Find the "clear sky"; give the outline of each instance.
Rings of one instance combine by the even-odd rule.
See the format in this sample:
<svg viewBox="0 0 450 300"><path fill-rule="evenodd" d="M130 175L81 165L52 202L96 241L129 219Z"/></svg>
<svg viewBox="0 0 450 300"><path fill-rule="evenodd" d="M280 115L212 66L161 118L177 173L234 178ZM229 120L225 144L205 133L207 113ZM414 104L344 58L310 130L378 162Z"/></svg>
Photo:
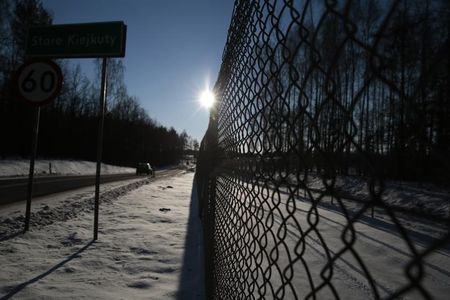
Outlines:
<svg viewBox="0 0 450 300"><path fill-rule="evenodd" d="M208 113L206 109L200 107L197 100L208 84L211 89L217 78L233 7L234 0L65 0L43 0L43 5L53 13L54 24L112 21L124 21L127 26L127 40L125 61L125 80L129 94L138 97L142 106L146 109L150 116L164 126L173 127L179 132L184 129L192 136L200 141L207 127ZM80 59L83 68L88 75L95 64L90 60Z"/></svg>

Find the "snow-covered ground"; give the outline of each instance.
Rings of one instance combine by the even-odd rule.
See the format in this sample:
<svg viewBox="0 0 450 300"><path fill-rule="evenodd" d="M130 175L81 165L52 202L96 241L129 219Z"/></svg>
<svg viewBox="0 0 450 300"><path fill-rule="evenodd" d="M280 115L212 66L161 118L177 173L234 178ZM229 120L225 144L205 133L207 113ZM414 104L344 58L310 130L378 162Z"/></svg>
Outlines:
<svg viewBox="0 0 450 300"><path fill-rule="evenodd" d="M33 204L31 231L25 234L14 235L21 227L20 212L12 207L0 212L4 240L0 242L0 297L25 299L204 299L204 282L201 226L197 214L196 192L193 188L193 172L179 171L178 175L154 180L144 179L131 181L121 185L117 183L103 189L100 211L99 241L92 242L93 216L92 209L92 192L65 193L39 199L39 204Z"/></svg>
<svg viewBox="0 0 450 300"><path fill-rule="evenodd" d="M430 216L442 219L446 219L450 218L450 186L440 186L430 183L410 182L406 181L386 180L383 183L383 190L381 198L385 205L392 208ZM346 176L340 175L336 177L335 189L341 192L343 198L353 199L357 199L357 202L363 203L370 200L369 193L369 189L367 179L356 176ZM301 180L309 190L324 191L325 187L322 178L314 174L309 174L307 180ZM290 175L289 180L292 185L297 185L298 181L295 175Z"/></svg>
<svg viewBox="0 0 450 300"><path fill-rule="evenodd" d="M86 161L70 160L42 159L44 160L38 159L35 162L35 175L47 175L51 174L56 175L88 175L95 174L96 170L96 162ZM30 161L25 159L2 159L0 162L0 177L13 176L24 176L28 175ZM114 165L102 164L102 174L108 174L131 173L135 172L134 168L115 166Z"/></svg>
<svg viewBox="0 0 450 300"><path fill-rule="evenodd" d="M179 170L176 176L161 177L154 181L142 178L102 185L99 240L92 243L92 224L93 190L89 188L33 199L31 231L23 235L19 233L23 225L23 203L4 206L0 212L0 299L40 299L204 299L204 280L201 224L197 217L196 191L193 187L193 173ZM321 273L326 267L330 257L334 257L332 282L342 299L369 299L377 296L385 299L409 283L405 270L416 254L425 253L428 247L449 232L448 224L418 217L407 213L421 207L428 213L443 218L448 217L448 191L444 188L392 182L387 182L382 199L392 207L406 208L404 212L397 212L395 220L380 207L376 207L373 219L367 210L353 223L355 241L351 244L352 233L343 234L348 226L348 218L357 214L365 203L344 199L331 201L328 196L323 197L318 206L312 209L311 198L318 199L320 193L312 191L309 196L303 189L293 198L283 186L280 193L275 193L269 186L249 185L233 190L223 203L219 203L224 213L232 211L238 205L254 213L242 215L247 222L232 219L238 223L226 228L228 240L222 241L227 247L222 262L229 262L229 250L235 248L237 254L242 244L242 232L248 231L254 239L248 246L257 247L257 233L262 234L266 249L261 251L251 248L255 256L245 257L246 265L259 274L267 274L267 267L271 269L270 283L274 286L281 282L284 270L292 270L292 282L299 298L305 297L312 289L325 285L317 294L320 300L334 298L331 289ZM422 287L437 299L445 299L450 292L450 246L448 242L423 258L424 278L421 282ZM362 179L338 178L337 186L343 191L364 200L367 196L367 185ZM307 184L311 190L324 190L321 179L311 177ZM417 288L399 299L424 299ZM289 260L301 252L301 258L290 268ZM364 268L368 269L374 281L374 288L367 279ZM286 287L286 299L293 295ZM277 253L276 265L273 258L270 253ZM270 201L262 201L269 195L274 198ZM229 215L223 215L223 220L231 220ZM405 242L402 230L409 236ZM295 200L295 214L291 213ZM395 222L402 224L401 231Z"/></svg>
<svg viewBox="0 0 450 300"><path fill-rule="evenodd" d="M257 297L259 292L265 291L265 298L271 298L283 290L285 299L293 299L295 294L300 299L309 299L313 290L317 299L335 299L334 292L342 299L383 299L393 295L409 285L411 279L420 281L420 287L435 299L447 299L450 292L450 244L448 240L449 224L418 217L406 212L396 212L395 218L380 207L376 207L373 219L368 212L360 214L364 204L353 201L345 200L331 202L330 197L314 192L293 196L286 191L277 192L267 185L242 184L237 188L231 188L235 183L230 178L220 178L216 187L224 195L217 198L218 215L216 221L221 229L227 228L226 238L217 242L218 264L223 275L234 271L238 273L252 274L252 278L241 279L251 284L244 297ZM419 289L413 287L408 293L394 299L427 299ZM448 242L429 253L428 248L442 238ZM245 266L231 263L230 252L240 262L245 260ZM270 276L270 289L267 283L266 276ZM225 265L235 269L230 272ZM288 277L291 284L285 284ZM330 262L333 267L330 273ZM369 273L372 279L368 280ZM418 279L423 273L423 278Z"/></svg>

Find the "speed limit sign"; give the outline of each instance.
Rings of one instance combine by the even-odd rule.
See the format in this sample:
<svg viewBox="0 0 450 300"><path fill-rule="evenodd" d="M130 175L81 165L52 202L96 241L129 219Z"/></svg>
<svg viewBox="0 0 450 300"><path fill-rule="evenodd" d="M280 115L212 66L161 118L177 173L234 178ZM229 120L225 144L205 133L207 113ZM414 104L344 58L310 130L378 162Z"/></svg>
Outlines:
<svg viewBox="0 0 450 300"><path fill-rule="evenodd" d="M25 100L30 103L37 106L42 106L49 103L57 97L61 90L63 77L61 70L57 64L50 60L43 60L34 60L24 63L19 69L17 73L17 87L19 95Z"/></svg>

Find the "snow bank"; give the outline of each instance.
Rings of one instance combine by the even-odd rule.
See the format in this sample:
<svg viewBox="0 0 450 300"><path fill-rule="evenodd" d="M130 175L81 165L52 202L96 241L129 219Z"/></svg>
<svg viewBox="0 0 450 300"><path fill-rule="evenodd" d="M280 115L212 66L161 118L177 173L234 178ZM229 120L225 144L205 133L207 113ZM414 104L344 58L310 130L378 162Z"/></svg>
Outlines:
<svg viewBox="0 0 450 300"><path fill-rule="evenodd" d="M443 187L439 187L430 183L425 183L405 182L390 180L385 180L382 196L382 200L387 206L400 209L404 211L408 211L446 219L450 218L450 189ZM343 176L341 175L336 177L335 188L342 192L343 198L346 194L361 201L365 201L369 200L369 190L367 181L363 178L354 176ZM308 188L314 191L324 191L325 189L322 178L314 174L310 174L304 182ZM289 179L292 184L296 184L298 179L292 174Z"/></svg>
<svg viewBox="0 0 450 300"><path fill-rule="evenodd" d="M100 222L99 241L92 243L92 215L90 199L74 199L55 208L43 206L34 212L32 230L25 234L0 242L0 264L2 268L0 275L0 296L15 296L21 299L65 299L174 299L178 297L185 299L204 299L202 253L200 224L195 212L196 198L192 191L193 173L184 171L183 175L152 181L144 180L115 189L101 196L103 200L100 209ZM10 219L11 224L21 220Z"/></svg>
<svg viewBox="0 0 450 300"><path fill-rule="evenodd" d="M95 174L96 170L96 163L89 161L63 160L35 160L35 174L40 175L46 175L50 174L63 175L86 175ZM29 169L29 160L13 159L0 160L0 176L24 176L28 175ZM114 165L102 164L102 173L105 174L131 173L136 172L134 168L115 166Z"/></svg>

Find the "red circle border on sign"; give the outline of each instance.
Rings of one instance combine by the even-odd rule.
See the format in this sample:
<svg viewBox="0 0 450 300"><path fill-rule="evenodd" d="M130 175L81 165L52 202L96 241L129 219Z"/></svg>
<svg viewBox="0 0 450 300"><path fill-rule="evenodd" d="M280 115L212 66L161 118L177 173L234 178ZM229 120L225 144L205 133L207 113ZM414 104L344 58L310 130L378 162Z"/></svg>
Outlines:
<svg viewBox="0 0 450 300"><path fill-rule="evenodd" d="M44 106L48 104L54 100L58 96L61 91L63 83L63 77L61 69L58 64L53 61L49 59L41 58L34 59L30 59L23 63L16 72L14 80L15 84L14 83L16 93L18 96L20 98L31 105L36 106ZM49 95L48 99L43 101L37 102L32 101L28 99L20 93L20 88L18 83L21 72L28 66L35 63L42 63L50 65L55 71L59 80L58 79L55 91L50 95Z"/></svg>

